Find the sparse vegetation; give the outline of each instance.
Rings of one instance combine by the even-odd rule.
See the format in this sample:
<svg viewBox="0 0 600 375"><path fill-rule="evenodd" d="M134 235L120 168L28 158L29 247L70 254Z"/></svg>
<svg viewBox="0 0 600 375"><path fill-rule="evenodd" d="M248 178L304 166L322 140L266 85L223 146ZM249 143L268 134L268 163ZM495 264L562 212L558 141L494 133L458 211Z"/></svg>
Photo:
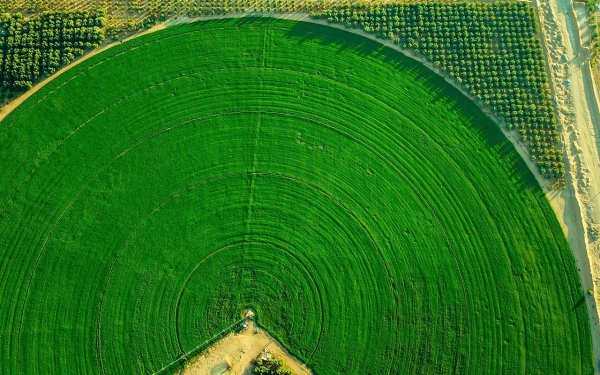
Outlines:
<svg viewBox="0 0 600 375"><path fill-rule="evenodd" d="M597 0L589 0L585 1L586 6L586 10L588 18L589 25L591 32L590 38L590 42L591 58L590 63L594 68L597 64L597 62L600 50L600 42L598 30L599 23L596 17L597 8L598 4ZM597 66L596 70L598 70Z"/></svg>
<svg viewBox="0 0 600 375"><path fill-rule="evenodd" d="M271 357L265 358L261 357L256 360L256 366L253 370L252 373L256 375L293 375L292 370L285 366L285 360L281 358Z"/></svg>

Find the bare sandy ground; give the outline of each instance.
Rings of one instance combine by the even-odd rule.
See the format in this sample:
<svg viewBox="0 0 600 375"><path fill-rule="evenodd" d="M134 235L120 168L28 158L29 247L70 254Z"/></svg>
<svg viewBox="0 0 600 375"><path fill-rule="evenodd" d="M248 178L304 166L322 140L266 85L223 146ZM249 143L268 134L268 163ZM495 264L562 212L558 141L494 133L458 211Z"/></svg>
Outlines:
<svg viewBox="0 0 600 375"><path fill-rule="evenodd" d="M288 353L284 348L265 331L257 327L253 321L247 321L248 328L237 334L233 333L220 340L202 354L191 361L178 375L250 375L253 368L252 363L265 349L276 357L285 359L286 366L292 369L294 375L310 375L311 371Z"/></svg>
<svg viewBox="0 0 600 375"><path fill-rule="evenodd" d="M533 4L537 6L542 26L557 108L562 140L565 146L567 173L567 189L561 192L548 192L548 196L568 238L578 267L582 285L586 293L586 303L590 317L595 361L595 374L600 374L600 331L598 325L598 307L600 300L600 243L599 239L600 227L599 223L600 215L600 158L597 135L600 130L600 120L599 107L589 62L590 52L588 48L590 41L590 31L587 24L584 5L579 3L574 7L571 0L534 0ZM594 290L594 297L586 292L590 290Z"/></svg>
<svg viewBox="0 0 600 375"><path fill-rule="evenodd" d="M495 120L523 158L545 192L554 209L573 251L583 288L586 293L586 304L590 318L595 362L595 374L600 375L600 329L598 325L600 297L600 140L596 135L600 130L600 108L588 59L590 31L586 21L583 5L573 5L571 0L530 0L538 10L551 75L552 91L555 98L561 135L566 151L567 189L558 191L552 189L551 184L538 173L537 167L530 159L526 148L514 133L506 130L494 113L476 98L472 96L453 80L446 76L445 80L477 103L491 118ZM302 21L326 25L364 36L396 50L411 58L419 61L435 72L440 73L429 62L401 49L390 41L380 39L356 29L347 29L342 25L330 24L323 20L313 20L305 13L267 14L271 17ZM0 114L0 121L16 107L50 81L82 61L117 44L118 42L105 45L89 53L42 81L8 105ZM250 13L239 13L222 16L211 16L193 17L179 16L145 31L134 34L128 40L176 24L224 18L234 18L261 15ZM223 353L230 359L240 356L245 344L240 344L231 338L231 346L239 349L240 353L226 349ZM240 342L251 340L238 334ZM184 374L212 374L199 371ZM217 367L216 359L206 358ZM593 296L589 294L588 290L595 291ZM226 375L235 372L221 372Z"/></svg>

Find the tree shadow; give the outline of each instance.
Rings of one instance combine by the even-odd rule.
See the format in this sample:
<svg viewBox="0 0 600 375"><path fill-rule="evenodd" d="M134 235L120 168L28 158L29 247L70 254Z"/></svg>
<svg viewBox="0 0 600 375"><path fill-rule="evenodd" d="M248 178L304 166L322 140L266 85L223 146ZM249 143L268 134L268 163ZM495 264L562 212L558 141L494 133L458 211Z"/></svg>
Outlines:
<svg viewBox="0 0 600 375"><path fill-rule="evenodd" d="M215 19L206 22L215 24L232 25L240 27L280 27L282 22L289 23L289 29L282 35L300 45L307 43L317 43L321 45L335 48L341 53L349 51L359 56L373 57L397 70L409 73L429 92L435 94L430 104L434 105L443 103L445 108L471 120L471 132L484 142L484 148L493 149L499 157L508 159L513 167L508 171L510 178L515 184L519 192L528 191L544 194L535 177L512 143L504 134L497 123L487 115L481 107L461 91L448 82L443 76L426 66L423 62L407 56L395 49L381 43L385 40L378 41L368 38L367 33L361 32L357 34L348 30L315 23L293 20L285 20L258 13L237 18Z"/></svg>
<svg viewBox="0 0 600 375"><path fill-rule="evenodd" d="M504 134L497 123L488 116L479 105L461 91L448 82L443 76L426 66L423 62L407 56L395 49L367 37L340 29L323 25L297 21L285 35L285 37L294 39L300 44L308 42L321 44L325 46L336 46L340 52L349 51L364 56L376 56L379 60L391 65L396 69L409 72L430 92L435 93L434 99L429 103L438 104L443 101L445 106L465 117L470 119L473 126L472 131L484 141L485 147L494 148L500 157L511 159L512 169L508 172L520 191L537 191L544 195L535 177L512 143Z"/></svg>
<svg viewBox="0 0 600 375"><path fill-rule="evenodd" d="M576 310L585 303L585 296L582 296L575 304L573 308L573 310Z"/></svg>

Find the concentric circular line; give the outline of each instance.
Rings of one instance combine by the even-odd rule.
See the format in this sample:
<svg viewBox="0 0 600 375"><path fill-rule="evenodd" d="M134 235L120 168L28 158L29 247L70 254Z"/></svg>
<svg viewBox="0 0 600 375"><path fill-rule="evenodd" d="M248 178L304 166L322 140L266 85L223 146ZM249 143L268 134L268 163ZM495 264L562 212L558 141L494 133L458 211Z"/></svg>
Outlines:
<svg viewBox="0 0 600 375"><path fill-rule="evenodd" d="M445 229L442 225L437 215L433 210L430 204L412 182L408 180L404 174L392 163L374 148L369 146L364 142L353 136L348 133L319 121L300 116L288 115L291 117L301 118L305 120L309 120L314 123L318 123L326 126L354 139L370 149L401 173L406 180L410 182L412 186L424 200L442 227L448 243L451 248L461 275L461 282L463 285L463 291L466 293L463 276L453 247L450 242ZM116 102L98 113L71 132L65 139L61 141L51 153L55 151L61 146L63 142L70 138L76 132L88 123L92 121L103 113L120 104L132 97L138 94L160 85L183 78L189 77L204 72L228 71L232 69L210 69L189 73L182 76L171 78L160 83L151 85ZM69 204L65 210L60 216L56 224L52 229L50 234L44 242L40 255L36 260L33 271L26 291L25 302L29 293L30 285L33 278L44 248L48 240L54 231L58 223L66 211L68 210L79 195L89 184L83 188ZM395 109L388 106L388 104L369 94L347 85L341 82L325 77L321 78L347 87L369 97L373 100L385 106L392 111L400 116L405 117ZM268 68L260 67L249 67L246 69L271 70L289 70L299 74L309 75L307 73L290 69ZM281 115L287 115L279 112L259 111L255 111L256 112L271 113ZM35 171L37 167L26 180L21 185L22 187ZM161 41L165 39L174 37L183 34L178 34L159 40ZM250 113L254 111L240 111L239 113L246 112ZM465 299L468 304L468 298L465 293ZM23 311L27 303L23 302ZM22 315L21 317L19 327L22 325ZM21 328L19 328L19 337L20 337ZM124 50L121 54L128 52ZM193 33L197 31L192 31L188 33ZM230 28L221 28L225 30ZM136 46L134 49L140 47Z"/></svg>
<svg viewBox="0 0 600 375"><path fill-rule="evenodd" d="M333 201L347 212L368 236L371 243L377 250L386 271L391 294L394 298L395 312L397 314L398 306L398 300L394 288L389 265L383 254L383 252L368 229L368 226L359 219L354 212L345 205L341 201L319 186L285 174L264 172L247 172L247 171L208 178L188 186L171 196L153 209L136 227L129 235L114 260L108 275L102 295L97 321L97 338L96 347L101 373L105 374L102 356L101 344L102 338L101 326L103 311L103 306L107 290L111 280L117 263L126 248L139 229L158 211L176 198L201 185L218 180L243 176L266 176L277 177L303 184L316 190ZM319 338L311 355L306 362L307 365L314 355L320 344L320 338L322 337L324 328L321 324L321 329L319 333ZM179 336L179 332L177 329L176 334L180 352L185 352ZM321 305L324 305L320 296L321 301ZM396 325L398 329L398 323L396 320Z"/></svg>
<svg viewBox="0 0 600 375"><path fill-rule="evenodd" d="M200 257L238 237L271 240L294 252L318 273L316 281L326 300L325 336L311 363L319 371L335 373L369 367L382 375L394 371L420 372L419 364L448 371L526 371L541 367L577 371L587 368L585 309L570 309L580 295L574 262L568 263L568 246L546 201L528 184L535 181L512 160L518 156L480 112L414 66L366 43L367 58L356 58L349 42L359 46L365 43L319 26L313 40L308 26L293 24L287 34L256 24L244 27L224 22L245 32L238 34L229 27L219 33L243 40L244 61L224 58L222 63L205 64L221 56L218 48L209 47L206 56L187 58L177 52L203 50L195 41L210 40L199 34L154 44L107 63L49 95L32 116L19 112L0 131L13 126L1 140L9 147L2 154L12 160L7 150L23 147L7 170L4 208L0 204L0 223L5 231L5 279L15 292L3 290L10 344L2 350L7 356L6 371L28 372L57 365L98 371L97 356L103 356L106 374L125 368L146 373L168 361L181 342L187 349L228 321L235 306L254 301L253 295L268 286L291 291L273 270L286 270L291 265L290 277L307 278L292 258L268 248L245 246L238 252L216 257L219 280L194 276L182 293L177 329L172 325L178 288ZM393 311L381 267L367 239L345 214L318 193L275 179L257 177L256 203L247 215L245 233L243 219L249 178L218 182L178 199L136 233L115 266L107 287L102 284L125 238L155 205L196 180L253 169L257 172L282 172L321 185L351 208L373 233L390 264L398 307ZM174 58L171 68L150 67L148 77L132 86L126 83L106 99L60 121L61 112L50 108L61 98L73 98L73 89L119 64L145 60L164 46ZM311 313L296 309L318 303L308 279L293 282L293 290L308 290L299 301L271 293L255 302L277 303L271 326L290 340L308 326L312 335L286 343L306 360L318 332ZM260 64L263 55L266 64L316 73L316 80L285 72L211 73L167 84L120 104L114 103L137 90L196 68ZM145 239L154 227L168 239L192 248L202 242L201 251L177 256L177 247L157 253L175 267L165 265L165 274L155 279L153 270L164 270L160 264L139 264L140 280L128 271L128 263L155 257L145 251L156 246ZM212 199L221 203L224 213L214 212L228 236L213 234L199 242L175 234L191 219L205 227L210 216ZM361 277L349 284L336 276L335 252L319 247L305 253L302 240L314 235L327 243L343 242L347 258L340 267ZM42 140L26 134L35 126L22 121L39 118L47 107L55 117L52 128L41 130ZM95 320L104 286L101 354L94 354ZM218 110L223 118L196 121L169 134L164 128ZM363 333L359 347L345 337L337 350L334 331ZM375 95L410 118L406 121L366 97L364 92ZM346 308L362 297L373 281L380 295L366 296L363 309ZM336 319L355 310L364 322L354 328ZM299 48L323 53L307 63L296 64ZM263 131L253 130L256 115L230 115L240 109L252 109L265 124ZM91 270L95 276L80 285L71 285L70 269L80 276ZM75 346L63 346L58 333L70 325ZM43 342L57 344L56 353L39 353L28 350ZM380 338L371 349L383 359L369 362L367 338ZM290 214L279 222L277 191L285 193L281 202ZM116 296L124 280L135 282L124 300ZM109 248L91 225L96 222L108 230ZM274 35L278 48L260 51L261 43ZM116 162L119 153L138 142L145 144ZM62 285L76 293L58 305ZM352 67L374 67L371 81ZM323 48L319 36L331 32L332 48ZM342 347L348 348L335 363L326 359ZM226 283L236 283L249 293L226 290ZM538 309L528 301L536 300L557 310ZM219 82L231 83L237 89L217 91ZM88 120L85 130L71 136L70 131ZM47 330L34 330L57 313ZM85 262L92 257L100 263L92 271ZM70 308L75 303L86 308L85 316ZM146 106L139 116L125 109ZM94 120L86 117L102 109L107 111ZM345 287L354 287L361 295L346 294ZM10 234L12 221L24 229ZM237 197L230 207L225 190ZM187 203L198 204L200 219ZM339 52L335 38L347 42ZM228 302L217 309L215 297ZM435 221L447 237L445 246ZM121 316L126 325L111 326ZM187 327L201 330L188 337ZM146 186L151 187L146 194L134 195ZM315 222L313 232L301 228ZM538 285L539 292L526 287L530 283ZM35 100L55 87L50 84ZM134 170L128 181L119 177ZM68 138L58 151L51 149ZM317 254L322 266L308 254ZM341 294L338 303L327 300ZM358 143L338 130L363 141ZM198 307L207 310L189 315ZM555 283L543 283L551 275ZM403 303L413 295L415 303ZM186 212L178 217L175 207ZM83 254L88 244L93 253ZM360 96L348 88L359 88Z"/></svg>
<svg viewBox="0 0 600 375"><path fill-rule="evenodd" d="M100 174L104 170L109 166L133 149L148 140L182 125L207 118L231 114L258 113L272 114L300 119L324 126L345 136L359 143L377 155L388 164L394 168L412 187L426 204L442 229L448 244L452 252L460 275L465 301L469 303L465 284L460 265L454 249L450 241L446 230L438 216L429 202L412 181L392 162L379 151L350 133L318 120L307 117L271 111L252 111L235 111L224 113L217 113L193 118L176 124L158 131L138 142L121 153L114 159L106 165L99 169L92 179L85 185L80 190L63 211L53 226L51 231L46 238L36 260L27 287L19 322L18 337L18 342L20 342L24 312L32 281L47 243L65 214L79 197ZM393 292L395 311L399 308L396 294ZM398 341L398 327L399 322L396 319L396 346ZM398 354L395 349L394 358ZM390 274L390 270L388 269L388 278Z"/></svg>
<svg viewBox="0 0 600 375"><path fill-rule="evenodd" d="M198 70L152 84L130 94L118 100L109 106L101 110L76 127L64 138L57 142L54 148L44 155L30 173L19 185L3 205L0 211L0 218L3 216L5 211L23 186L32 178L35 173L50 157L53 154L60 149L63 144L76 133L88 124L108 111L145 92L166 84L201 74L222 72L250 70L269 71L285 71L310 77L310 73L288 68L278 68L254 66L255 67L231 68L203 69ZM339 81L322 76L320 79L343 86L353 91L361 94L382 105L395 113L400 117L412 123L412 121L404 116L401 112L391 107L384 101L372 95Z"/></svg>
<svg viewBox="0 0 600 375"><path fill-rule="evenodd" d="M311 273L303 261L300 260L298 256L284 247L271 241L260 241L244 239L240 239L218 249L208 255L199 262L190 273L184 282L181 288L177 299L176 308L176 337L181 351L184 351L180 336L179 319L180 303L188 283L199 267L207 260L221 251L243 244L248 244L257 243L270 245L279 250L285 252L300 264L307 274L311 275ZM321 313L321 317L324 317L324 304L322 295L313 277L310 278L310 279L318 295ZM322 320L319 325L320 326L318 339L314 349L312 352L311 357L318 348L324 330Z"/></svg>

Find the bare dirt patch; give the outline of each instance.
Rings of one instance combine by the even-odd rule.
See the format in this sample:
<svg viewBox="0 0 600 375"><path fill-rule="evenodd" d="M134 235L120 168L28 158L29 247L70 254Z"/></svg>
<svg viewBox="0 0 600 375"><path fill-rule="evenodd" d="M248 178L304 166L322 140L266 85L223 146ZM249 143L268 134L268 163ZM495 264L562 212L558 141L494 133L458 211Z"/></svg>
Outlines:
<svg viewBox="0 0 600 375"><path fill-rule="evenodd" d="M287 352L280 344L265 331L258 327L252 320L248 320L246 329L242 332L230 334L216 343L189 363L178 375L250 375L253 368L252 363L265 349L276 357L285 359L286 366L292 369L294 375L308 375L312 374L310 370Z"/></svg>

